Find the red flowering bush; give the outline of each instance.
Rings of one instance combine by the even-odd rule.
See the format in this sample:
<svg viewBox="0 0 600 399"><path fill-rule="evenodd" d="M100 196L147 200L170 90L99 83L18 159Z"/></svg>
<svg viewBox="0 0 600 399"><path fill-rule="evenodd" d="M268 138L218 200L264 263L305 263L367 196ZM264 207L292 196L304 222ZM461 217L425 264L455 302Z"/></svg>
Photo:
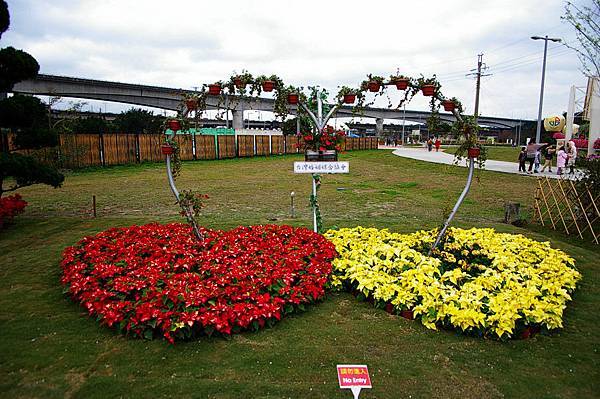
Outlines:
<svg viewBox="0 0 600 399"><path fill-rule="evenodd" d="M341 130L336 130L331 126L326 126L322 131L316 134L310 133L299 134L298 137L301 141L298 145L299 148L303 147L303 148L316 151L334 150L341 151L341 145L345 136L345 132Z"/></svg>
<svg viewBox="0 0 600 399"><path fill-rule="evenodd" d="M331 260L338 255L333 245L322 236L307 229L273 225L240 227L230 231L202 230L206 240L196 240L189 226L182 224L149 224L124 228L114 228L83 239L76 245L65 249L61 265L63 270L62 282L74 300L81 302L88 312L109 326L114 326L127 333L148 338L163 336L171 342L213 332L229 334L248 329L257 329L278 320L284 315L315 301L323 297L325 285L331 272Z"/></svg>
<svg viewBox="0 0 600 399"><path fill-rule="evenodd" d="M598 139L596 139L593 145L593 148L596 149L600 149L600 138Z"/></svg>
<svg viewBox="0 0 600 399"><path fill-rule="evenodd" d="M0 198L0 229L2 229L5 224L10 222L17 215L23 212L25 207L27 206L27 202L23 200L19 194L14 194L14 195L2 198Z"/></svg>

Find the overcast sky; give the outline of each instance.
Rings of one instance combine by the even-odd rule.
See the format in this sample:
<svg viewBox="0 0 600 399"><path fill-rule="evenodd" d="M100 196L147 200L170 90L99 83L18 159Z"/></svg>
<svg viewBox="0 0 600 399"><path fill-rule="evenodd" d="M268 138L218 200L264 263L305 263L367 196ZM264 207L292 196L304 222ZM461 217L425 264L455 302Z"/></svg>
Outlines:
<svg viewBox="0 0 600 399"><path fill-rule="evenodd" d="M386 76L396 72L411 76L438 74L444 95L458 97L471 113L474 105L475 80L464 75L476 66L477 54L482 53L491 75L482 79L480 114L515 118L536 119L537 115L544 42L530 40L531 35L550 35L574 43L573 30L559 18L564 12L564 1L553 0L354 1L221 0L217 1L105 0L8 0L11 22L10 30L2 36L1 47L11 45L31 53L41 65L41 73L172 87L188 88L226 78L234 71L247 70L255 75L275 73L288 83L299 86L320 85L335 93L339 85L357 86L368 73ZM586 82L575 54L561 45L549 43L543 115L565 112L571 85L585 86ZM406 109L427 109L426 101L420 94ZM109 112L123 108L103 105Z"/></svg>

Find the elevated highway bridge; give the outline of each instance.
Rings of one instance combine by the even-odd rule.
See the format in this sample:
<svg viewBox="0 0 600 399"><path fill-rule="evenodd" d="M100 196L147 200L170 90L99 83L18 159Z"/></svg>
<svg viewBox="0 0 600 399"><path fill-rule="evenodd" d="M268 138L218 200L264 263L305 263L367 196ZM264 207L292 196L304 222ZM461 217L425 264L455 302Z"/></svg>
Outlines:
<svg viewBox="0 0 600 399"><path fill-rule="evenodd" d="M39 74L36 78L17 83L13 89L14 93L37 95L45 95L106 101L152 107L167 110L182 111L182 95L187 94L194 94L193 90L88 79L53 75ZM342 106L334 117L354 117L358 116L375 119L378 132L383 131L383 119L394 119L422 123L429 117L431 112L370 107L366 107L360 116L352 113L353 106ZM268 98L242 98L235 96L229 96L227 108L232 112L233 128L243 128L243 113L250 110L267 111L273 111L273 100ZM507 118L479 116L479 123L486 126L511 129L519 125L524 121ZM225 109L224 101L217 96L207 96L207 109ZM451 123L455 120L451 113L440 113L441 120ZM295 113L297 106L290 106L291 113Z"/></svg>

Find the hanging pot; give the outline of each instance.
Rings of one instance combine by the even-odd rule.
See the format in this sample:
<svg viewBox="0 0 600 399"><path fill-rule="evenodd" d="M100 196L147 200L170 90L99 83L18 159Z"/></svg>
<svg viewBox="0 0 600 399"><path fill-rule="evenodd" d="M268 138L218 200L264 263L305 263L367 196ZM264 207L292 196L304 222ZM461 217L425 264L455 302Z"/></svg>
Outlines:
<svg viewBox="0 0 600 399"><path fill-rule="evenodd" d="M161 150L162 154L167 155L173 155L175 151L175 148L172 146L167 144L163 144L161 147Z"/></svg>
<svg viewBox="0 0 600 399"><path fill-rule="evenodd" d="M468 158L470 158L474 159L479 157L480 155L480 148L469 148L468 151Z"/></svg>
<svg viewBox="0 0 600 399"><path fill-rule="evenodd" d="M435 92L435 86L433 85L428 84L422 86L421 89L424 96L433 96Z"/></svg>
<svg viewBox="0 0 600 399"><path fill-rule="evenodd" d="M456 104L452 101L448 100L444 100L442 103L443 106L445 111L451 112L456 108Z"/></svg>
<svg viewBox="0 0 600 399"><path fill-rule="evenodd" d="M352 104L354 103L356 99L356 95L354 94L345 94L343 98L343 102L346 104Z"/></svg>
<svg viewBox="0 0 600 399"><path fill-rule="evenodd" d="M196 110L198 106L198 102L197 99L187 99L186 101L185 99L186 108L191 111Z"/></svg>
<svg viewBox="0 0 600 399"><path fill-rule="evenodd" d="M409 81L408 79L395 79L393 83L395 84L397 89L399 90L403 90L407 89Z"/></svg>
<svg viewBox="0 0 600 399"><path fill-rule="evenodd" d="M234 86L235 84L236 88L241 89L246 87L246 85L242 80L241 78L234 78Z"/></svg>
<svg viewBox="0 0 600 399"><path fill-rule="evenodd" d="M270 80L267 80L262 83L262 85L263 91L268 92L272 92L275 86L275 82Z"/></svg>
<svg viewBox="0 0 600 399"><path fill-rule="evenodd" d="M212 95L219 95L221 92L221 85L219 84L209 84L209 94Z"/></svg>
<svg viewBox="0 0 600 399"><path fill-rule="evenodd" d="M181 130L181 125L179 121L177 120L169 120L168 123L168 128L173 131L175 132Z"/></svg>
<svg viewBox="0 0 600 399"><path fill-rule="evenodd" d="M290 93L289 95L288 93L287 100L288 104L293 105L294 105L298 104L299 100L299 94L297 93Z"/></svg>
<svg viewBox="0 0 600 399"><path fill-rule="evenodd" d="M375 81L369 81L368 84L368 90L371 92L377 92L380 90L381 86L381 85L379 82Z"/></svg>

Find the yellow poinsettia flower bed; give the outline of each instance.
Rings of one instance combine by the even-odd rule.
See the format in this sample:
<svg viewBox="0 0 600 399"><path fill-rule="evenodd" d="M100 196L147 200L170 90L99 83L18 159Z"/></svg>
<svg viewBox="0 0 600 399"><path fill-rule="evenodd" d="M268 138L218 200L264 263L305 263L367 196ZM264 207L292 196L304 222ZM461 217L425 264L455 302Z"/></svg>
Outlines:
<svg viewBox="0 0 600 399"><path fill-rule="evenodd" d="M356 227L351 229L330 230L324 235L334 243L340 256L334 260L331 284L332 288L354 290L373 300L378 307L391 306L396 313L405 310L412 310L416 318L429 328L451 327L467 332L504 339L514 336L529 326L541 327L549 330L562 327L563 313L581 275L574 267L574 260L562 251L551 248L548 242L538 242L519 235L498 233L491 229L465 229L450 228L443 242L431 257L426 254L437 236L437 230L421 231L411 234L399 234L373 228Z"/></svg>

